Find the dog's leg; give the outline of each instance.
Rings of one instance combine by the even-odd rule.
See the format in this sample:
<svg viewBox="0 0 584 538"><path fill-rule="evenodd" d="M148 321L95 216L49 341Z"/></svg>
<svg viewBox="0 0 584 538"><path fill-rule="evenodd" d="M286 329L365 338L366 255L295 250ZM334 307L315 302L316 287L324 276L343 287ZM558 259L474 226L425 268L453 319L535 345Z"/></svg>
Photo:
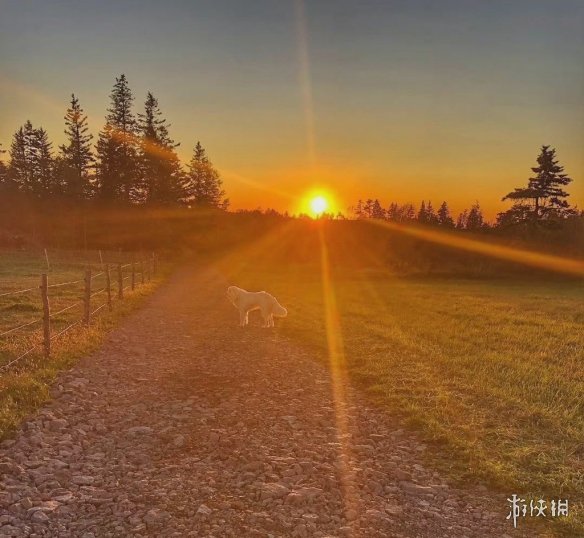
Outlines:
<svg viewBox="0 0 584 538"><path fill-rule="evenodd" d="M247 312L240 310L240 327L244 327L246 325L247 321Z"/></svg>

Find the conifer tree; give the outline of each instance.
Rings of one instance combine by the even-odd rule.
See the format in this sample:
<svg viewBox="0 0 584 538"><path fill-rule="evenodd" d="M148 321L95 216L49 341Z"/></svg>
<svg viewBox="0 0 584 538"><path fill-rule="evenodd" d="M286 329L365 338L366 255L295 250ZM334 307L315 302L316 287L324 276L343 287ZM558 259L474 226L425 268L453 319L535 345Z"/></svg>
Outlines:
<svg viewBox="0 0 584 538"><path fill-rule="evenodd" d="M179 159L175 151L178 146L170 137L166 120L162 116L157 100L149 91L145 103L144 114L139 114L139 127L142 136L140 150L140 166L144 201L148 203L160 203L164 204L177 203L184 197L182 171Z"/></svg>
<svg viewBox="0 0 584 538"><path fill-rule="evenodd" d="M99 136L97 147L97 153L98 157L97 170L99 190L102 198L109 201L116 200L128 203L135 201L139 195L138 174L138 150L137 123L132 111L133 97L126 78L123 74L117 78L110 96L111 103L106 118L106 123Z"/></svg>
<svg viewBox="0 0 584 538"><path fill-rule="evenodd" d="M428 221L427 212L426 207L424 199L421 203L420 208L418 212L417 218L418 222L423 223L427 223Z"/></svg>
<svg viewBox="0 0 584 538"><path fill-rule="evenodd" d="M465 227L467 230L471 230L476 231L481 229L484 225L484 221L481 208L477 200L468 213Z"/></svg>
<svg viewBox="0 0 584 538"><path fill-rule="evenodd" d="M438 222L438 218L435 212L431 201L428 201L428 204L426 208L426 222L429 224L435 224Z"/></svg>
<svg viewBox="0 0 584 538"><path fill-rule="evenodd" d="M454 223L452 218L446 200L441 205L439 209L437 214L438 224L442 226L452 228L454 227Z"/></svg>
<svg viewBox="0 0 584 538"><path fill-rule="evenodd" d="M218 173L214 168L208 158L205 150L199 142L197 142L189 167L184 186L185 196L184 201L188 203L193 203L197 205L227 209L229 204L229 200L225 198L225 192L222 188L223 183Z"/></svg>
<svg viewBox="0 0 584 538"><path fill-rule="evenodd" d="M386 213L388 220L394 221L398 221L399 220L398 215L399 217L399 207L397 203L393 202L389 205L389 206Z"/></svg>
<svg viewBox="0 0 584 538"><path fill-rule="evenodd" d="M20 127L13 136L10 152L10 163L8 173L9 181L18 189L23 192L40 198L58 192L57 181L54 171L54 164L52 156L52 146L48 139L47 133L43 128L35 129L30 121L27 121L24 126Z"/></svg>
<svg viewBox="0 0 584 538"><path fill-rule="evenodd" d="M385 211L381 205L378 199L375 199L371 207L371 218L378 219L385 219L386 215Z"/></svg>
<svg viewBox="0 0 584 538"><path fill-rule="evenodd" d="M569 195L563 188L573 180L564 172L564 167L559 165L556 156L556 149L550 149L550 145L543 145L537 160L538 166L531 168L536 175L528 180L527 188L516 188L502 199L516 200L515 204L511 209L509 215L500 214L498 219L522 218L527 207L531 208L531 219L536 221L540 220L559 219L565 218L574 214L574 210L570 208L569 204L566 199Z"/></svg>
<svg viewBox="0 0 584 538"><path fill-rule="evenodd" d="M60 146L61 157L57 162L60 174L62 178L64 194L77 198L89 197L91 193L91 172L94 161L91 146L92 135L88 132L87 117L82 109L76 96L72 93L69 107L64 118L66 127L67 142Z"/></svg>
<svg viewBox="0 0 584 538"><path fill-rule="evenodd" d="M48 138L47 132L42 127L33 131L32 146L34 158L33 163L34 176L33 185L33 193L39 198L44 198L48 196L59 192L58 181L54 172L54 163L52 155L52 144Z"/></svg>
<svg viewBox="0 0 584 538"><path fill-rule="evenodd" d="M456 228L460 230L466 229L468 218L468 211L466 208L461 214L460 212L458 219L457 218Z"/></svg>

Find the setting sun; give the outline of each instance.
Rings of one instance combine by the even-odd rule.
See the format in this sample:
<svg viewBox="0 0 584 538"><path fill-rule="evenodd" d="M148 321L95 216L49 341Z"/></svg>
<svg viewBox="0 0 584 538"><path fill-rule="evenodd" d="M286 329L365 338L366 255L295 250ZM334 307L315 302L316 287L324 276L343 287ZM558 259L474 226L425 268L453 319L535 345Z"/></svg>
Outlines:
<svg viewBox="0 0 584 538"><path fill-rule="evenodd" d="M323 213L329 208L329 204L326 198L322 196L316 196L310 200L310 206L313 216L319 216Z"/></svg>

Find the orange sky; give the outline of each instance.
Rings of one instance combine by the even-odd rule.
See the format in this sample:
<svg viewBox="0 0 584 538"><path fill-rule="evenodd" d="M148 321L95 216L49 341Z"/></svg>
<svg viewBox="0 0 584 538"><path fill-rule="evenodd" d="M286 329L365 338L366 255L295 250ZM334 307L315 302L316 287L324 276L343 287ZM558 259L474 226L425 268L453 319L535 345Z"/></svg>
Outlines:
<svg viewBox="0 0 584 538"><path fill-rule="evenodd" d="M96 134L102 126L114 77L126 73L139 110L149 89L154 93L171 125L171 136L182 143L178 154L187 162L195 142L200 139L223 176L233 209L267 207L295 212L306 192L322 187L335 195L337 209L344 212L359 198L378 197L386 206L391 202L449 201L454 214L478 200L489 218L508 205L499 199L515 187L525 185L542 144L551 144L574 182L569 188L571 202L584 208L584 32L584 4L579 0L493 0L488 2L405 0L391 2L336 0L255 0L250 4L234 0L160 3L152 0L124 0L125 10L117 10L115 1L83 2L7 2L0 22L0 141L7 149L13 132L28 119L46 128L56 146L63 141L63 117L71 91L76 93L88 114L91 130Z"/></svg>

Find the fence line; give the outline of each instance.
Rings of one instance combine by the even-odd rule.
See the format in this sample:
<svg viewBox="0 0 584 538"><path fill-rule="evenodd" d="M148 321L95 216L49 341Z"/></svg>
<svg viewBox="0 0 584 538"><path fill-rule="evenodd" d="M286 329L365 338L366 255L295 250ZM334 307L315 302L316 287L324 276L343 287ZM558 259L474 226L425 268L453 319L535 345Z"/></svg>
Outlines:
<svg viewBox="0 0 584 538"><path fill-rule="evenodd" d="M45 358L49 358L51 354L51 347L52 341L58 338L73 328L81 324L88 326L93 316L105 308L112 312L111 290L112 284L110 274L110 264L103 263L100 251L101 267L102 271L93 275L91 273L91 268L86 265L84 278L49 285L47 272L41 275L40 286L0 294L0 298L35 291L40 291L43 308L43 316L0 333L0 338L33 325L42 322L42 332L43 340L37 343L20 355L0 367L0 373L30 354L39 347L43 345ZM81 283L85 283L83 299L56 312L50 312L49 290L57 288ZM128 289L135 290L135 262L125 264L117 263L118 297L121 301L124 297L124 291ZM83 318L75 321L57 333L51 335L51 319L58 315L82 305L84 307ZM151 273L156 274L158 262L157 256L153 253L149 259L140 261L141 282L145 284L145 265L147 273L147 281L151 279ZM106 302L91 311L91 298L106 292ZM104 287L92 293L91 284L94 279L104 275L107 279ZM124 276L124 269L131 266L131 274ZM131 279L131 283L124 287L123 282Z"/></svg>
<svg viewBox="0 0 584 538"><path fill-rule="evenodd" d="M38 290L38 287L34 287L26 289L10 292L8 292L0 294L0 298L1 297L16 295L26 293L31 291Z"/></svg>

